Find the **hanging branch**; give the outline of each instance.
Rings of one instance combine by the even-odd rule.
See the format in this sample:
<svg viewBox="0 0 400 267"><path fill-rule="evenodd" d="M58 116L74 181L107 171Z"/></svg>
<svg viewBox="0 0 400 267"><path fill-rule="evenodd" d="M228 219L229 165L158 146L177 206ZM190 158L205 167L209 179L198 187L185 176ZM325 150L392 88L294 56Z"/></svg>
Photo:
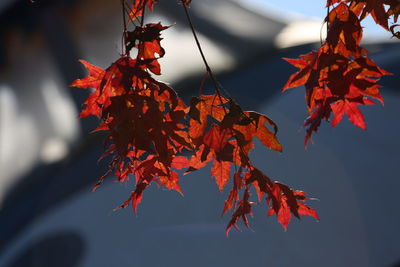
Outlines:
<svg viewBox="0 0 400 267"><path fill-rule="evenodd" d="M147 7L151 12L156 0L138 0L133 2L129 15L129 21L136 21L140 18L140 24L132 31L126 30L125 3L121 0L123 15L123 33L125 46L121 58L104 70L81 60L90 73L87 77L75 81L71 86L96 89L85 102L85 106L80 115L82 117L93 115L100 118L101 123L95 131L106 131L108 146L101 158L111 156L108 172L100 178L96 188L100 185L109 174L113 173L119 182L124 182L135 176L136 188L119 208L124 208L131 204L135 212L146 188L154 183L183 194L176 169L186 169L185 174L201 169L212 162L211 174L222 192L231 178L231 168L233 172L233 185L222 212L224 214L232 210L232 216L226 228L226 234L233 227L238 229L237 224L239 218L249 228L247 216L252 214L252 206L256 202L251 200L250 187L256 190L258 203L264 199L270 216L275 214L285 230L293 214L297 218L308 215L318 219L318 214L304 203L309 199L304 192L292 189L271 179L251 163L249 155L254 146L253 139L258 138L264 146L272 150L281 151L282 147L276 136L277 126L273 121L264 115L251 111L244 111L232 98L224 96L221 91L225 91L218 82L207 61L187 9L190 1L182 1L185 14L206 69L215 87L215 95L203 95L201 90L199 97L193 97L189 108L171 87L155 79L153 75L161 75L161 69L158 60L164 56L165 52L161 45L161 32L169 28L159 23L144 23L144 17ZM131 49L136 49L137 55L136 59L132 59L129 54ZM239 200L240 191L244 192Z"/></svg>

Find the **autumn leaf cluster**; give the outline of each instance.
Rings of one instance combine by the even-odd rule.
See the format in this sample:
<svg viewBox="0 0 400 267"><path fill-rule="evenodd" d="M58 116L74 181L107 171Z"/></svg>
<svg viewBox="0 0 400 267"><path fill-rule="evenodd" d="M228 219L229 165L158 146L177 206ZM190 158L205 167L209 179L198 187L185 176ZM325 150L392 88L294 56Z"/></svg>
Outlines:
<svg viewBox="0 0 400 267"><path fill-rule="evenodd" d="M87 77L74 81L72 86L87 89L94 88L85 102L80 117L95 116L99 118L100 124L94 131L103 131L107 133L103 158L110 156L109 170L101 177L95 187L99 186L107 176L114 174L118 182L124 182L134 177L137 186L120 208L132 205L135 213L146 188L153 184L182 193L179 170L184 170L184 174L191 173L211 164L211 175L222 192L231 180L232 187L223 207L222 214L233 212L226 229L227 235L232 226L238 229L237 223L240 219L249 227L248 215L252 215L252 206L257 202L266 202L268 216L276 214L278 221L286 228L292 216L298 217L308 215L318 219L318 214L304 203L309 199L304 192L292 189L281 183L273 180L252 164L249 155L254 146L253 139L258 138L263 145L272 150L282 152L282 147L277 138L277 125L266 116L253 111L244 111L233 99L222 94L220 89L215 88L215 94L194 96L187 106L170 86L153 78L161 73L159 61L166 53L161 45L161 33L169 27L158 23L144 24L145 11L152 11L157 1L151 0L133 1L128 10L124 9L129 16L127 20L135 27L130 32L126 26L123 33L124 39L124 51L119 59L104 70L81 59L89 73ZM297 64L308 70L297 79L293 78L292 85L298 80L306 80L312 71L306 64L314 60L308 56ZM181 1L182 6L186 11L191 1ZM256 196L252 197L250 192L256 192Z"/></svg>
<svg viewBox="0 0 400 267"><path fill-rule="evenodd" d="M373 105L376 101L383 105L384 101L380 94L378 81L382 76L392 74L377 66L373 60L369 58L368 51L361 46L363 32L362 21L366 16L371 15L375 22L386 30L392 32L393 36L399 38L399 33L395 29L400 10L400 2L396 0L328 0L326 6L329 12L325 20L327 27L327 37L318 50L301 56L297 59L284 59L300 70L292 75L284 86L283 90L304 85L306 90L306 102L309 115L304 124L306 128L305 146L311 139L312 134L318 130L322 120L331 121L332 127L336 126L346 114L352 123L362 129L366 129L365 119L358 106L363 105ZM393 25L389 27L389 21L393 17Z"/></svg>

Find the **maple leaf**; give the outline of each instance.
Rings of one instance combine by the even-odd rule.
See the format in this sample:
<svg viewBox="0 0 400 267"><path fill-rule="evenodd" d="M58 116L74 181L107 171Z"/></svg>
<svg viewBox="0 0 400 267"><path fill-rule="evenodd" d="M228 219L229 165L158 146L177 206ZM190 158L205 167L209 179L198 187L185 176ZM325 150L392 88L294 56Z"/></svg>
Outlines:
<svg viewBox="0 0 400 267"><path fill-rule="evenodd" d="M336 126L342 119L343 115L346 113L348 116L350 121L355 125L365 130L366 126L364 118L357 106L361 103L351 102L347 100L340 100L330 105L332 109L334 115L332 121L332 127Z"/></svg>
<svg viewBox="0 0 400 267"><path fill-rule="evenodd" d="M116 208L113 210L116 210L128 207L131 202L132 206L134 213L136 213L138 204L141 202L143 196L143 192L149 185L149 183L145 180L141 181L137 184L135 191L132 192L129 197L126 201Z"/></svg>
<svg viewBox="0 0 400 267"><path fill-rule="evenodd" d="M238 140L245 147L243 147L246 152L250 150L245 149L247 148L249 143L252 148L253 147L252 142L253 137L257 137L261 142L265 146L273 150L281 152L282 150L282 146L279 142L276 135L277 127L275 123L270 119L264 115L252 111L250 112L244 112L243 115L246 120L244 123L240 121L236 124L233 127L238 138ZM267 124L274 128L274 132L271 132L265 125Z"/></svg>
<svg viewBox="0 0 400 267"><path fill-rule="evenodd" d="M360 20L363 20L370 13L376 23L381 26L385 29L388 30L388 14L386 13L384 5L386 1L384 0L366 0L360 1L362 0L358 0L354 1L357 3L364 4L365 5L360 16Z"/></svg>
<svg viewBox="0 0 400 267"><path fill-rule="evenodd" d="M123 79L124 75L121 71L126 65L135 65L135 61L125 57L121 57L109 67L105 70L90 64L82 59L81 62L89 71L89 75L82 79L78 79L73 82L71 86L83 88L93 88L95 89L84 103L87 106L81 111L80 117L86 117L92 115L99 117L101 117L101 113L102 109L110 105L110 97L120 95L129 90L126 83Z"/></svg>
<svg viewBox="0 0 400 267"><path fill-rule="evenodd" d="M189 135L196 146L198 146L203 143L203 136L206 129L208 125L209 121L208 117L212 117L218 121L221 121L225 113L222 105L228 102L228 99L221 96L219 97L216 95L200 95L202 96L192 98L189 113L190 118L189 127Z"/></svg>
<svg viewBox="0 0 400 267"><path fill-rule="evenodd" d="M161 23L149 23L142 27L140 26L135 27L134 31L128 32L125 41L126 46L128 52L134 47L138 47L138 54L137 58L141 59L148 69L155 74L160 75L161 71L160 66L157 60L158 57L163 57L165 53L164 49L161 47L160 42L162 40L160 32L170 27L168 26L162 26Z"/></svg>
<svg viewBox="0 0 400 267"><path fill-rule="evenodd" d="M103 79L105 72L104 70L98 67L91 64L84 60L79 60L85 67L89 71L89 75L82 79L78 79L74 81L71 85L73 87L78 87L83 89L92 88L99 88L100 84ZM86 117L92 115L100 116L101 107L97 103L96 101L99 96L99 91L96 90L95 92L90 95L90 97L83 104L87 106L80 112L80 117Z"/></svg>
<svg viewBox="0 0 400 267"><path fill-rule="evenodd" d="M211 171L212 176L214 176L220 191L222 192L230 177L230 171L231 163L227 161L224 161L214 160L213 165Z"/></svg>
<svg viewBox="0 0 400 267"><path fill-rule="evenodd" d="M189 7L191 2L191 0L181 0L182 3L187 7Z"/></svg>
<svg viewBox="0 0 400 267"><path fill-rule="evenodd" d="M304 146L306 147L308 143L312 140L312 133L317 132L322 120L328 120L330 116L331 112L331 109L328 103L324 103L323 101L318 101L317 105L316 103L314 107L314 108L310 113L310 114L306 119L304 123L304 127L308 127L306 131L306 134L304 142Z"/></svg>
<svg viewBox="0 0 400 267"><path fill-rule="evenodd" d="M130 11L129 16L131 20L134 20L143 15L143 11L146 6L151 10L153 10L154 4L159 1L157 0L136 0L134 1Z"/></svg>
<svg viewBox="0 0 400 267"><path fill-rule="evenodd" d="M271 196L268 198L273 200L273 204L267 214L269 216L271 216L276 213L277 215L278 221L283 227L286 230L289 223L291 219L291 215L290 210L285 198L282 196L281 191L278 185L276 183L273 187ZM297 213L297 208L296 211Z"/></svg>
<svg viewBox="0 0 400 267"><path fill-rule="evenodd" d="M208 148L213 150L217 153L222 151L225 146L228 142L228 139L232 136L230 131L227 129L223 129L218 125L213 125L209 131L204 135L203 142Z"/></svg>
<svg viewBox="0 0 400 267"><path fill-rule="evenodd" d="M233 147L229 141L232 136L231 132L227 129L223 129L218 125L212 125L209 131L203 135L203 144L193 157L192 157L190 163L190 168L185 172L188 173L194 171L203 167L215 157L211 171L212 177L213 175L221 192L228 181L230 176L230 166L233 159ZM230 155L226 155L227 152Z"/></svg>
<svg viewBox="0 0 400 267"><path fill-rule="evenodd" d="M333 50L338 46L339 40L349 52L357 56L360 55L361 51L360 44L362 36L362 29L358 18L346 4L342 2L333 9L329 14L326 19L329 24L329 28L326 41Z"/></svg>
<svg viewBox="0 0 400 267"><path fill-rule="evenodd" d="M241 218L245 224L245 226L249 228L249 225L247 215L252 215L251 204L254 204L253 203L249 201L250 194L247 188L244 192L243 198L240 201L237 208L233 214L231 219L228 224L226 228L226 234L228 237L230 229L233 227L240 231L240 230L237 225L237 221Z"/></svg>
<svg viewBox="0 0 400 267"><path fill-rule="evenodd" d="M292 214L299 218L299 216L303 216L307 215L313 217L317 220L319 220L319 217L315 210L312 209L303 203L303 201L310 199L304 195L306 194L302 191L292 190L284 185L280 183L275 183L273 187L271 196L267 197L267 202L272 200L273 204L266 215L271 216L276 214L279 222L283 227L286 230L292 216Z"/></svg>
<svg viewBox="0 0 400 267"><path fill-rule="evenodd" d="M73 82L70 86L74 87L78 87L83 89L92 88L97 88L102 80L104 76L105 71L99 67L95 66L84 60L79 60L89 72L88 76L82 79L78 79Z"/></svg>
<svg viewBox="0 0 400 267"><path fill-rule="evenodd" d="M318 52L313 51L305 55L301 55L299 59L282 58L286 61L292 65L300 69L301 70L291 75L286 83L281 91L285 91L290 88L297 87L303 85L308 82L314 80L316 66L318 58ZM310 75L313 73L312 79L310 79Z"/></svg>
<svg viewBox="0 0 400 267"><path fill-rule="evenodd" d="M387 15L388 17L393 16L394 23L396 23L398 19L398 17L400 13L400 2L397 0L386 0L385 4L388 5L389 5L389 7L387 11ZM391 29L390 29L391 31L393 30Z"/></svg>
<svg viewBox="0 0 400 267"><path fill-rule="evenodd" d="M137 212L137 207L138 205L141 201L143 196L143 192L149 185L149 183L145 180L142 181L136 185L136 189L135 190L131 196L130 199L132 202L132 206L135 213ZM123 207L124 209L127 205L125 202Z"/></svg>
<svg viewBox="0 0 400 267"><path fill-rule="evenodd" d="M159 177L160 181L160 185L162 185L166 187L167 189L171 189L175 190L181 194L182 196L183 194L183 193L178 183L179 179L178 175L176 172L172 171L171 172L169 176L161 176Z"/></svg>
<svg viewBox="0 0 400 267"><path fill-rule="evenodd" d="M174 156L171 163L171 166L175 168L180 170L189 166L190 164L189 160L186 157L182 156Z"/></svg>
<svg viewBox="0 0 400 267"><path fill-rule="evenodd" d="M239 199L238 191L245 185L243 182L242 172L242 168L239 168L239 170L235 172L234 177L234 181L232 190L231 190L228 198L225 202L224 209L223 207L222 215L223 215L231 209L236 206L236 201L240 200Z"/></svg>

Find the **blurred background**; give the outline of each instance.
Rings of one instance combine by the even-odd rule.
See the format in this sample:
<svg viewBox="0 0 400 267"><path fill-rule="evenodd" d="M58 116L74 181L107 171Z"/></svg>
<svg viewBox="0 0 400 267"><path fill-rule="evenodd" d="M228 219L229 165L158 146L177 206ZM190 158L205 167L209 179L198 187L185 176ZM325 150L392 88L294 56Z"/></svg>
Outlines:
<svg viewBox="0 0 400 267"><path fill-rule="evenodd" d="M255 208L250 231L242 226L243 232L232 231L226 239L225 227L230 217L220 215L230 189L220 194L208 168L180 178L184 196L152 186L145 193L137 216L130 208L116 212L112 211L127 198L134 187L134 183L121 184L113 182L113 176L94 193L91 188L106 170L107 160L96 162L102 152L102 134L87 134L97 123L95 118L76 119L88 92L68 86L73 80L87 75L77 59L83 59L104 68L117 59L121 50L121 34L122 22L119 1L99 0L38 0L34 3L24 0L0 0L0 266L10 267L87 266L391 266L400 266L399 164L400 160L399 122L400 98L398 78L400 67L400 45L370 20L365 21L365 46L379 66L396 75L382 78L384 106L369 106L362 110L365 115L368 129L364 132L345 120L333 130L326 122L314 137L314 143L305 149L303 145L304 131L302 124L306 116L303 88L296 88L284 94L279 93L290 74L297 70L280 58L293 58L317 48L325 35L322 21L325 14L324 1L228 0L194 0L190 10L208 61L226 90L246 109L256 110L272 118L279 126L278 136L284 148L284 153L268 151L258 144L252 155L256 165L261 167L268 175L292 187L303 190L319 199L309 204L319 212L321 220L317 222L309 217L291 221L286 233L274 218L267 218L264 204ZM204 72L204 67L184 17L183 8L174 1L160 1L154 13L146 18L149 23L161 21L165 25L176 25L162 33L165 56L161 61L163 74L160 79L171 84L185 100L197 94Z"/></svg>

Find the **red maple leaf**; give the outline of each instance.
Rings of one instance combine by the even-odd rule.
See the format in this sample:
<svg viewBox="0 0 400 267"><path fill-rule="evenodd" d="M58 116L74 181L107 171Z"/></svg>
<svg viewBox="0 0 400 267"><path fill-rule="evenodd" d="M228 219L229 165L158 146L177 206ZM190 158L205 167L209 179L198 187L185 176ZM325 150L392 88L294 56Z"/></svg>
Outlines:
<svg viewBox="0 0 400 267"><path fill-rule="evenodd" d="M354 2L358 3L363 4L365 5L360 16L360 20L364 19L370 13L376 23L381 26L385 29L388 30L388 15L385 10L384 3L385 5L386 0L357 0Z"/></svg>
<svg viewBox="0 0 400 267"><path fill-rule="evenodd" d="M340 100L330 105L334 115L332 121L332 127L336 126L342 119L343 115L346 114L348 115L350 121L355 125L365 130L366 126L364 118L357 106L361 104L356 102L351 102L345 99L346 100Z"/></svg>
<svg viewBox="0 0 400 267"><path fill-rule="evenodd" d="M386 0L385 3L385 4L389 6L388 10L387 11L387 15L388 17L393 16L394 23L396 23L398 19L398 17L400 13L400 2L397 0Z"/></svg>
<svg viewBox="0 0 400 267"><path fill-rule="evenodd" d="M225 161L214 160L213 165L211 171L212 176L214 176L220 191L222 192L230 177L231 162Z"/></svg>
<svg viewBox="0 0 400 267"><path fill-rule="evenodd" d="M134 20L143 15L143 10L144 10L146 6L151 10L153 10L154 4L159 0L136 0L134 1L130 11L129 16L131 20Z"/></svg>
<svg viewBox="0 0 400 267"><path fill-rule="evenodd" d="M138 25L133 32L128 32L125 41L128 52L135 46L138 50L137 59L141 59L148 69L155 74L160 75L161 71L160 66L157 59L164 56L165 52L160 43L162 39L160 32L170 27L168 26L162 26L161 23L149 23L142 27Z"/></svg>
<svg viewBox="0 0 400 267"><path fill-rule="evenodd" d="M236 228L238 230L240 230L238 226L237 227L237 222L241 217L246 227L249 227L249 223L248 220L247 215L252 215L251 204L255 204L254 203L249 201L250 194L248 189L246 188L244 192L243 198L239 202L236 209L233 214L231 219L228 224L226 228L226 235L228 236L230 230L232 226Z"/></svg>

